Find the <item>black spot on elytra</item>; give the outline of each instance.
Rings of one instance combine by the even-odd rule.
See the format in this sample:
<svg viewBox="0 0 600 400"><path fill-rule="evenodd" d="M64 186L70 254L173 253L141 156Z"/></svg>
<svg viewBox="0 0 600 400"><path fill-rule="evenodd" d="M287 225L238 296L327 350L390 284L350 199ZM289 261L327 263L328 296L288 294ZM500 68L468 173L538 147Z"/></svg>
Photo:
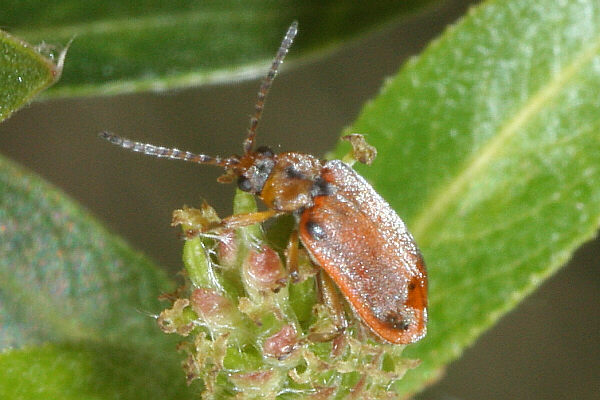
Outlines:
<svg viewBox="0 0 600 400"><path fill-rule="evenodd" d="M306 222L305 227L308 233L313 239L320 240L325 239L327 235L326 234L322 226L312 220L310 220Z"/></svg>
<svg viewBox="0 0 600 400"><path fill-rule="evenodd" d="M390 312L385 316L385 322L393 328L399 330L406 331L410 326L411 321L398 313Z"/></svg>

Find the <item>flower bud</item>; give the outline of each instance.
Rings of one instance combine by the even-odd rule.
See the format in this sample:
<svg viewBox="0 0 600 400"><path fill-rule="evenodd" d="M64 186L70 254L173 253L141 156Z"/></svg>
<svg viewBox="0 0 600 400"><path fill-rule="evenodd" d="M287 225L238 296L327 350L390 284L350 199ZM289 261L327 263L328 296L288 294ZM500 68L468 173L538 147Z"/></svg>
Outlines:
<svg viewBox="0 0 600 400"><path fill-rule="evenodd" d="M287 275L277 253L270 247L263 245L260 252L253 250L250 251L243 265L244 277L245 282L249 287L259 291L264 291L269 290L276 291L285 285Z"/></svg>
<svg viewBox="0 0 600 400"><path fill-rule="evenodd" d="M296 331L292 325L285 325L276 333L266 339L263 345L263 354L279 359L282 359L289 355L296 347L298 343L298 337Z"/></svg>
<svg viewBox="0 0 600 400"><path fill-rule="evenodd" d="M223 230L218 236L217 253L217 257L219 261L219 264L225 268L230 268L234 266L236 262L237 258L237 253L239 248L239 244L236 238L234 230Z"/></svg>
<svg viewBox="0 0 600 400"><path fill-rule="evenodd" d="M238 320L238 309L232 304L230 300L223 296L213 289L200 288L194 290L190 298L192 308L197 314L200 320L206 323L210 328L215 329L226 327L231 327L234 322Z"/></svg>

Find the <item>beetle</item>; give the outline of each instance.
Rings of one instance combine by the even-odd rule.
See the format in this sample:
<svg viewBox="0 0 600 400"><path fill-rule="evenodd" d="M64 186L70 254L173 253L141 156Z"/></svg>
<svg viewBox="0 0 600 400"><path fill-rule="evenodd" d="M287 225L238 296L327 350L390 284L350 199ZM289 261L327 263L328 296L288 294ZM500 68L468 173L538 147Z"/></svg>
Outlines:
<svg viewBox="0 0 600 400"><path fill-rule="evenodd" d="M427 275L424 260L412 236L399 216L368 182L348 165L339 160L323 161L309 154L294 152L274 153L270 148L262 146L254 149L257 126L263 111L265 98L280 67L297 33L297 21L289 27L266 76L261 85L246 137L243 143L243 155L221 158L137 142L106 132L99 133L101 137L120 147L158 157L163 157L222 167L225 171L218 181L226 183L236 180L239 188L260 198L267 207L266 211L235 215L224 219L220 226L230 228L258 223L282 214L293 214L297 222L297 229L292 233L287 254L297 254L298 239L314 262L323 269L349 303L354 311L368 328L383 341L396 344L406 344L416 342L425 336L427 319Z"/></svg>

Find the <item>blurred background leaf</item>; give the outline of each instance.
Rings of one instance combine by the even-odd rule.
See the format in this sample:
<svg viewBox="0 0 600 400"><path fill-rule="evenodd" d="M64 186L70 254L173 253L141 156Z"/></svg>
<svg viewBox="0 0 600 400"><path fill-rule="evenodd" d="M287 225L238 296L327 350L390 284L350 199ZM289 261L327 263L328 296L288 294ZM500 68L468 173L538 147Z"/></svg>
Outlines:
<svg viewBox="0 0 600 400"><path fill-rule="evenodd" d="M60 85L47 92L44 96L57 97L108 94L164 89L262 76L287 27L293 20L302 19L303 44L295 49L293 57L305 56L333 46L390 21L394 18L421 8L432 0L382 1L365 4L347 0L308 1L220 0L201 1L179 0L166 3L154 0L127 2L112 0L100 2L21 0L4 1L0 15L0 25L33 43L42 41L63 44L75 38L63 78Z"/></svg>
<svg viewBox="0 0 600 400"><path fill-rule="evenodd" d="M151 349L142 347L93 342L51 344L8 351L0 354L0 366L4 374L0 379L0 397L6 399L38 399L42 398L70 400L91 399L122 399L129 400L142 399L155 400L196 398L180 377L173 374L175 368L180 375L176 353L160 348Z"/></svg>
<svg viewBox="0 0 600 400"><path fill-rule="evenodd" d="M42 393L45 397L74 398L85 396L96 398L140 398L143 393L149 398L164 398L163 394L188 393L175 350L176 339L163 334L157 328L153 315L161 309L156 296L172 287L165 274L145 257L129 248L123 241L108 232L62 193L28 172L0 158L0 285L0 347L6 351L0 357L0 368L5 372L0 379L0 398L35 399ZM44 343L59 343L55 346L35 347Z"/></svg>
<svg viewBox="0 0 600 400"><path fill-rule="evenodd" d="M27 344L76 339L85 339L126 341L139 344L152 343L163 336L157 333L154 319L148 315L160 309L156 296L172 287L165 274L145 257L129 248L124 242L107 231L63 194L35 176L2 158L0 162L0 250L0 328L0 344L2 348L23 346Z"/></svg>
<svg viewBox="0 0 600 400"><path fill-rule="evenodd" d="M470 13L387 83L382 93L367 106L349 131L367 133L367 138L380 152L372 167L358 167L407 222L423 251L430 275L430 321L427 338L405 351L424 362L418 369L409 372L399 385L409 394L440 374L445 363L459 356L464 348L566 262L578 247L595 236L600 222L600 97L600 3L593 0L574 2L512 0L486 3ZM335 154L344 155L346 145Z"/></svg>
<svg viewBox="0 0 600 400"><path fill-rule="evenodd" d="M0 398L38 398L41 392L47 397L64 398L80 398L86 396L97 398L139 398L142 393L145 397L158 399L189 392L182 378L178 357L174 352L175 340L158 331L152 314L160 310L156 295L172 287L165 274L145 257L133 251L121 240L108 232L62 193L36 176L0 156L0 303L0 368L5 372L0 379ZM63 53L47 48L34 48L17 38L0 31L0 85L3 95L0 99L0 119L4 119L60 77ZM41 345L48 342L61 343L55 346Z"/></svg>

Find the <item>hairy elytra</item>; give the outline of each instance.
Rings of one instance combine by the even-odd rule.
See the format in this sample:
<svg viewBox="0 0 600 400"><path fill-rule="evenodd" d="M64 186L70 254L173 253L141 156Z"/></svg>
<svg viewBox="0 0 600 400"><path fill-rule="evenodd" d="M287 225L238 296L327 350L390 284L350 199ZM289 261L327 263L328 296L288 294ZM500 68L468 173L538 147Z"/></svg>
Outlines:
<svg viewBox="0 0 600 400"><path fill-rule="evenodd" d="M293 234L291 238L299 239L315 263L319 265L335 283L361 320L374 334L386 342L404 344L416 342L425 336L427 319L427 276L424 262L416 243L399 216L368 182L342 161L336 160L324 162L312 155L294 152L275 153L267 147L254 148L257 128L263 109L265 98L281 64L297 33L297 23L293 22L289 28L266 76L261 85L248 132L243 144L243 155L221 158L137 142L103 131L100 136L114 144L130 150L158 157L177 159L222 167L226 173L219 178L219 182L232 182L235 178L240 189L258 196L269 209L266 211L232 216L223 220L222 227L235 227L261 222L274 216L286 213L292 213L298 222L298 234Z"/></svg>

